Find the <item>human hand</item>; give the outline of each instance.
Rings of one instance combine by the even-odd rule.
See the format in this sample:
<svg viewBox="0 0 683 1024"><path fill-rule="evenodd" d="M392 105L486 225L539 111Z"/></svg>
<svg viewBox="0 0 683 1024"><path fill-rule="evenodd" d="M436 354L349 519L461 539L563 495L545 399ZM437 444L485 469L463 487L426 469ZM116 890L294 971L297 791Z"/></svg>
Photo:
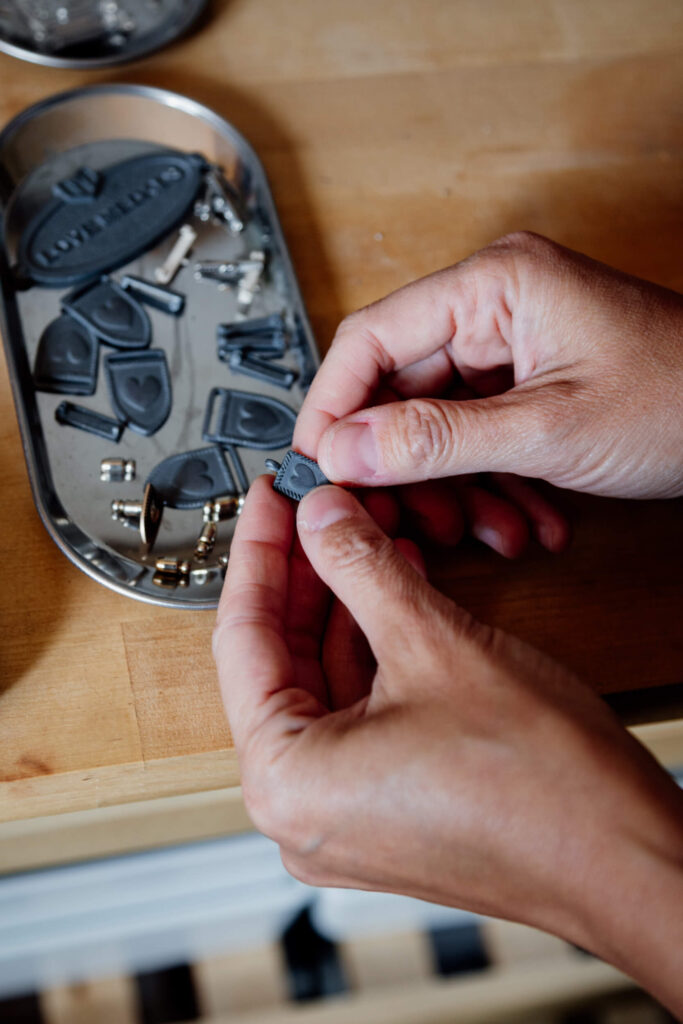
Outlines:
<svg viewBox="0 0 683 1024"><path fill-rule="evenodd" d="M636 498L668 497L683 494L683 296L611 269L535 235L524 233L505 237L461 263L412 284L344 320L301 409L293 446L317 460L330 480L369 486L384 486L483 471L510 473L546 480L558 486L597 494ZM482 397L466 402L449 400L448 395L457 379ZM386 385L404 400L367 408Z"/></svg>
<svg viewBox="0 0 683 1024"><path fill-rule="evenodd" d="M683 799L678 788L587 686L554 662L515 639L483 625L430 587L421 574L419 552L407 541L392 543L351 495L331 486L315 490L299 506L296 540L293 508L263 477L252 486L235 532L214 640L220 683L240 761L245 803L256 826L279 843L286 868L308 883L387 890L518 920L552 931L622 967L673 1007L683 1008L677 960L683 937Z"/></svg>

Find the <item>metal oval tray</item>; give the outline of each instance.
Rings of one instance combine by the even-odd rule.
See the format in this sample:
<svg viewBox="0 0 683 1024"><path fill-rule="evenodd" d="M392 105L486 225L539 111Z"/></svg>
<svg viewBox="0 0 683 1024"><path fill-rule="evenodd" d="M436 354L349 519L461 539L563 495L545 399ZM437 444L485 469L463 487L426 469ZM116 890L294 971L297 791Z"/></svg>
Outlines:
<svg viewBox="0 0 683 1024"><path fill-rule="evenodd" d="M156 0L152 3L116 3L105 6L93 0L67 4L36 2L17 2L0 5L0 50L19 59L60 68L99 68L133 61L164 47L188 31L206 7L208 0Z"/></svg>
<svg viewBox="0 0 683 1024"><path fill-rule="evenodd" d="M159 556L191 560L203 525L201 509L165 508L154 547L147 551L138 531L112 519L113 500L141 500L145 480L164 458L206 446L204 422L211 390L230 389L283 402L296 414L319 362L316 347L262 165L244 137L213 111L187 98L163 90L131 85L106 85L65 92L38 103L17 116L0 135L0 215L2 227L0 321L26 460L36 505L47 531L70 560L95 580L123 594L148 602L180 608L204 608L216 606L224 576L218 556L228 551L235 519L217 524L217 544L208 558L193 563L181 586L173 575L161 577L155 568ZM170 372L173 401L169 419L149 437L126 428L118 444L59 423L55 414L67 395L37 390L33 375L39 340L47 325L59 315L60 302L71 289L21 284L16 270L22 232L48 201L54 184L75 175L82 166L105 172L108 166L169 147L190 154L201 154L210 165L218 165L240 201L245 227L235 234L219 223L188 215L197 235L189 265L182 266L170 287L186 295L184 314L178 317L145 305L152 329L152 348L163 350ZM285 322L288 348L276 363L297 378L288 390L246 375L217 358L217 324L243 322L279 313ZM267 253L266 270L247 313L238 310L238 289L195 277L196 261L235 262L257 250ZM110 273L114 281L131 274L152 282L178 235L177 227L150 249ZM264 457L280 457L286 446L273 451L258 443L237 449L248 481L264 471ZM103 482L100 478L100 460L110 457L136 461L135 482ZM96 393L72 401L111 418L112 407L100 364Z"/></svg>

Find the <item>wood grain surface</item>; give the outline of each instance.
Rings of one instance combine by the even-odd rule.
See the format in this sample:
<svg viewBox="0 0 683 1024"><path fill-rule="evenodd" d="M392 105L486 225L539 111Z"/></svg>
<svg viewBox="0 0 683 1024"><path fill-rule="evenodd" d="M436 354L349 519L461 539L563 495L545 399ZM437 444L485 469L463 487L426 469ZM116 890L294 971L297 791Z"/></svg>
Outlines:
<svg viewBox="0 0 683 1024"><path fill-rule="evenodd" d="M683 197L683 4L675 0L259 0L216 1L202 30L158 55L108 74L45 69L0 56L0 122L52 92L92 82L127 81L169 87L213 106L251 140L265 164L320 347L325 349L341 316L420 275L459 259L504 232L530 228L643 277L683 291ZM3 553L0 598L0 821L213 790L238 784L235 758L219 699L209 644L214 614L151 608L105 590L69 564L44 532L31 498L5 367L0 372L0 535ZM681 503L635 503L571 498L576 537L572 550L556 558L535 550L513 565L472 544L432 559L436 583L475 613L565 660L604 692L682 682Z"/></svg>

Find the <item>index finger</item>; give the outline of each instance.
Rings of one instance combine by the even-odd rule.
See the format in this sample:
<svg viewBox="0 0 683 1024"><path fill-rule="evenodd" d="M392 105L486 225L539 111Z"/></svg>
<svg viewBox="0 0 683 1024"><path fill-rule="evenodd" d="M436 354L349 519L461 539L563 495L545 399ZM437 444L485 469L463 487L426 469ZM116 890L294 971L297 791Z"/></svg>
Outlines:
<svg viewBox="0 0 683 1024"><path fill-rule="evenodd" d="M311 386L298 417L292 446L315 459L320 437L334 421L368 406L384 377L425 360L452 342L458 346L460 361L484 369L509 361L509 349L500 332L498 309L504 297L505 276L498 260L483 262L478 256L407 285L344 320Z"/></svg>
<svg viewBox="0 0 683 1024"><path fill-rule="evenodd" d="M262 477L255 481L250 489L232 541L225 583L222 591L213 638L213 647L223 699L236 745L240 748L249 734L258 726L266 702L273 693L293 685L294 668L285 637L285 625L289 572L289 557L294 534L294 512L288 500L272 490L271 478Z"/></svg>

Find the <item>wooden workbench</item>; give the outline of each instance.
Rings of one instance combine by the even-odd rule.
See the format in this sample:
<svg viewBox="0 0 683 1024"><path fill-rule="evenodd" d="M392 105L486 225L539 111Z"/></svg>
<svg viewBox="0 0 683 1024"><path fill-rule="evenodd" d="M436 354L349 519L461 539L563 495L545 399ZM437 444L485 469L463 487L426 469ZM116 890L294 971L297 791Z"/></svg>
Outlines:
<svg viewBox="0 0 683 1024"><path fill-rule="evenodd" d="M418 276L455 261L507 231L527 227L646 278L683 290L681 243L683 231L683 6L679 0L274 0L224 0L200 32L154 57L106 74L53 70L0 56L0 122L49 93L92 82L127 81L166 86L212 105L251 140L265 164L316 334L324 350L341 316ZM236 759L219 700L209 644L214 615L153 608L109 592L71 566L45 533L33 506L5 369L0 371L0 534L3 552L0 617L0 869L213 833L247 823L238 800ZM437 582L472 611L567 661L604 692L681 684L681 504L571 499L578 516L573 549L558 558L536 551L514 565L472 544L439 561Z"/></svg>

